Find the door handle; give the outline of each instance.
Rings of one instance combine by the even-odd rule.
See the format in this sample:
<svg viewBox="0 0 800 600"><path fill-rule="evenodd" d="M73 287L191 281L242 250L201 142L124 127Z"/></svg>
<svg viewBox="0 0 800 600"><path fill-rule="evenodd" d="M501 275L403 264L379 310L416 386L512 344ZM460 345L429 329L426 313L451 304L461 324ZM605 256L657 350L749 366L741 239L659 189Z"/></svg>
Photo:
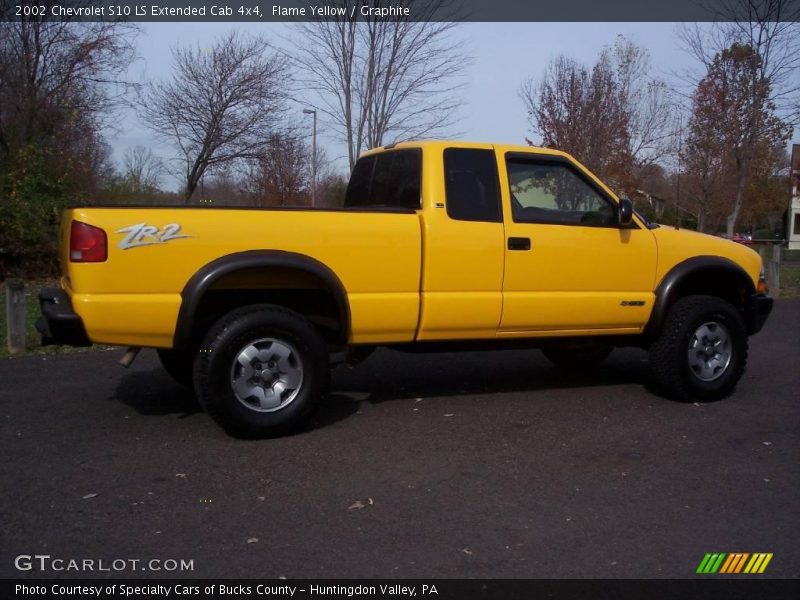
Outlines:
<svg viewBox="0 0 800 600"><path fill-rule="evenodd" d="M530 238L524 237L508 237L508 249L522 251L531 249L531 242Z"/></svg>

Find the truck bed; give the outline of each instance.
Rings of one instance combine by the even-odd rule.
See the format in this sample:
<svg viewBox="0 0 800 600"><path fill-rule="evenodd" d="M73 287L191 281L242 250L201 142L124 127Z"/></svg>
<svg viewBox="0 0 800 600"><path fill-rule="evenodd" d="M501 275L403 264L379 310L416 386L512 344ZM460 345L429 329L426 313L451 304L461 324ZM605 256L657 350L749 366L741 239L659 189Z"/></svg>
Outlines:
<svg viewBox="0 0 800 600"><path fill-rule="evenodd" d="M61 240L62 287L68 292L94 343L171 347L184 287L203 266L226 255L257 250L274 250L305 255L326 265L340 279L348 295L351 323L360 343L412 341L418 324L421 259L420 217L412 211L380 211L166 207L89 207L68 209L62 221ZM67 260L69 229L72 219L104 229L108 236L108 258L101 263L77 263ZM130 319L119 319L119 314L130 315Z"/></svg>

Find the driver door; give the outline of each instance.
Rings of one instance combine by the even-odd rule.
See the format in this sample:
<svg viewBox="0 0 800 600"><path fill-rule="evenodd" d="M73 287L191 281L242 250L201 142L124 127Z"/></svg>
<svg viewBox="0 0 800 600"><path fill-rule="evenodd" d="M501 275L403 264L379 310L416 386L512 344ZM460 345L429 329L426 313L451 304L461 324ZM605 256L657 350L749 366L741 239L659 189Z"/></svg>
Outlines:
<svg viewBox="0 0 800 600"><path fill-rule="evenodd" d="M562 155L530 153L507 153L500 171L506 220L505 229L506 237L502 317L499 329L500 336L528 335L532 332L572 335L606 333L639 333L647 321L654 298L653 289L656 265L656 243L650 231L634 220L625 226L618 223L618 202L586 170Z"/></svg>

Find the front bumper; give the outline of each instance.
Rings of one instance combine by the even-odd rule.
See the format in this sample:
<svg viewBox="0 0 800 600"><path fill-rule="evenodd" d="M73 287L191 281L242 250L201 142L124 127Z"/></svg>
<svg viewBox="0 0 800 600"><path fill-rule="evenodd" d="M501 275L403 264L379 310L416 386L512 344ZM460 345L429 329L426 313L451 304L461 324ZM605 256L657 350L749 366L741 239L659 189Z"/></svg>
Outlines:
<svg viewBox="0 0 800 600"><path fill-rule="evenodd" d="M750 297L750 301L745 309L744 314L747 330L749 335L753 335L761 330L773 308L773 298L765 294L755 294Z"/></svg>
<svg viewBox="0 0 800 600"><path fill-rule="evenodd" d="M36 327L42 337L42 345L92 346L87 334L81 318L74 311L69 296L61 288L45 288L40 291L39 300L42 316L37 319Z"/></svg>

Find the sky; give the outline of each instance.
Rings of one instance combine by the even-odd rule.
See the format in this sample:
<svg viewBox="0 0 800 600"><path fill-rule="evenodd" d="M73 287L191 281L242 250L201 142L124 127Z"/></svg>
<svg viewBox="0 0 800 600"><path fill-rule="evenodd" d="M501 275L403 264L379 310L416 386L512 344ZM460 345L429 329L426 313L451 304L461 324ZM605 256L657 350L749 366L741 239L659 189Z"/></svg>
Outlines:
<svg viewBox="0 0 800 600"><path fill-rule="evenodd" d="M695 60L682 49L678 36L679 24L673 23L463 23L452 33L464 42L466 51L473 58L462 93L464 103L458 114L456 127L460 139L502 143L524 143L526 136L533 137L523 104L518 95L519 85L530 75L539 77L552 57L564 53L584 63L592 63L604 46L612 44L620 33L648 50L651 57L651 76L688 89L676 76L681 73L699 72ZM137 41L139 58L130 68L128 78L141 82L168 76L170 67L170 49L177 45L203 46L233 27L266 37L276 47L287 48L287 38L295 35L292 24L283 23L143 23L141 33ZM146 128L135 112L129 111L108 135L115 160L119 163L127 148L142 145L165 159L173 158L176 151ZM346 175L345 145L327 134L320 114L318 142L340 172ZM290 108L303 123L302 109L309 107L300 98ZM177 191L180 183L173 177L165 177L161 185ZM312 117L305 115L310 143ZM793 143L800 143L800 130L795 130ZM170 171L180 173L182 167L172 163Z"/></svg>

